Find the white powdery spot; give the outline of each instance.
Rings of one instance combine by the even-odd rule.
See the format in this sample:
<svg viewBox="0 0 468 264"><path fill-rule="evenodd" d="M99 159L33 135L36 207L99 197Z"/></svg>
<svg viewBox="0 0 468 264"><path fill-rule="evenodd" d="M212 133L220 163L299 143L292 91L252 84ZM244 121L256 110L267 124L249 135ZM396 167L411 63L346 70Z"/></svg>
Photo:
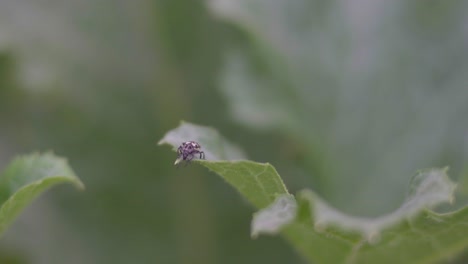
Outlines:
<svg viewBox="0 0 468 264"><path fill-rule="evenodd" d="M251 226L251 235L254 239L260 234L274 234L278 233L283 226L293 221L295 218L297 210L297 205L295 199L290 195L282 195L277 198L272 204L256 213L255 214Z"/></svg>

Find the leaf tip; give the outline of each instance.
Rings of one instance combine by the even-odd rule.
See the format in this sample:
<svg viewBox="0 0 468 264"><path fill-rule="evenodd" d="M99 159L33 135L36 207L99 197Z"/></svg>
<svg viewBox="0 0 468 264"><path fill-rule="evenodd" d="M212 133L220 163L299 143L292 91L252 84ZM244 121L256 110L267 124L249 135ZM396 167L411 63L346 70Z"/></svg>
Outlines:
<svg viewBox="0 0 468 264"><path fill-rule="evenodd" d="M84 184L81 180L77 180L73 181L73 183L78 190L80 191L84 191L86 190L86 186Z"/></svg>

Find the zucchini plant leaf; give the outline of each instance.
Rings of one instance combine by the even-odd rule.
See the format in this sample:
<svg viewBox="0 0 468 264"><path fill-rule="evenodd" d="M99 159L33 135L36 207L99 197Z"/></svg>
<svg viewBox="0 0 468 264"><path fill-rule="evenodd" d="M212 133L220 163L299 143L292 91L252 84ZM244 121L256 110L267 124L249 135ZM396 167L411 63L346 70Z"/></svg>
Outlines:
<svg viewBox="0 0 468 264"><path fill-rule="evenodd" d="M24 208L31 203L34 199L48 188L61 183L71 183L80 189L84 189L84 185L71 169L66 160L49 153L44 154L34 154L21 156L13 160L7 167L2 174L0 180L0 234L4 232L6 229Z"/></svg>
<svg viewBox="0 0 468 264"><path fill-rule="evenodd" d="M247 200L258 208L262 208L272 203L277 195L286 194L287 190L283 182L274 168L269 164L263 164L244 160L245 155L240 149L225 139L214 129L185 122L182 122L179 127L168 132L159 142L159 144L169 144L176 150L183 141L194 141L199 142L205 154L207 160L194 160L219 175L241 193Z"/></svg>
<svg viewBox="0 0 468 264"><path fill-rule="evenodd" d="M272 165L243 160L212 160L208 159L194 161L214 172L224 179L255 207L261 209L253 216L251 235L256 238L259 234L275 234L281 232L290 242L308 261L316 263L430 263L450 259L459 254L468 247L468 208L464 207L459 211L443 214L436 213L430 210L439 204L453 202L456 185L447 176L447 169L430 169L420 171L410 179L407 198L397 210L381 216L371 218L351 216L334 208L313 192L309 190L300 191L295 197L288 192L280 176ZM202 149L214 157L221 157L231 151L231 144L212 129L183 122L179 127L167 133L160 143L168 143L174 136L178 141L171 145L175 148L179 146L179 141L203 139L206 146ZM238 148L232 148L235 154L239 152ZM181 139L173 135L185 135ZM213 134L213 138L205 136ZM223 144L222 148L216 144Z"/></svg>

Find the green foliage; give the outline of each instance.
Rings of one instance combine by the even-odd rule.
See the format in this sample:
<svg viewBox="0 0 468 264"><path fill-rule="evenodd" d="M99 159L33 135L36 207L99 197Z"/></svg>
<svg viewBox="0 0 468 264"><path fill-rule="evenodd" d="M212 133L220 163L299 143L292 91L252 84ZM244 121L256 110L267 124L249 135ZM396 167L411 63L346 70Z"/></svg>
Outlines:
<svg viewBox="0 0 468 264"><path fill-rule="evenodd" d="M190 123L183 122L179 127L169 132L160 140L159 144L168 144L177 149L183 141L195 140L200 143L208 161L199 160L195 161L201 163L206 167L212 171L222 176L227 182L233 186L256 207L262 208L273 202L276 196L287 193L286 187L279 176L274 167L269 164L262 164L244 160L237 160L246 156L236 147L223 138L215 129L195 125Z"/></svg>
<svg viewBox="0 0 468 264"><path fill-rule="evenodd" d="M33 154L19 157L12 161L10 165L5 170L0 178L0 233L1 235L22 210L34 200L38 196L47 189L55 185L62 183L71 183L82 190L85 186L75 175L69 166L65 159L61 158L49 153L44 154Z"/></svg>
<svg viewBox="0 0 468 264"><path fill-rule="evenodd" d="M249 161L218 161L214 162L208 161L199 161L203 165L220 176L239 191L248 201L258 208L262 208L273 202L278 195L284 194L288 194L286 187L273 166L267 163L265 164L257 163Z"/></svg>
<svg viewBox="0 0 468 264"><path fill-rule="evenodd" d="M402 205L409 178L418 168L450 166L450 175L458 183L456 206L464 206L468 197L468 145L466 139L468 108L468 59L466 31L468 1L345 1L293 0L123 1L118 4L110 0L33 1L1 0L0 8L0 163L13 154L33 149L52 149L67 156L86 179L87 193L76 197L73 192L55 192L41 201L19 225L13 225L3 238L0 250L0 264L6 256L29 258L31 262L55 264L108 263L116 264L139 263L299 263L298 254L278 236L250 240L248 231L250 208L235 198L236 193L216 177L204 177L202 165L176 169L171 165L176 157L164 148L155 148L153 142L182 119L213 125L226 136L242 146L252 160L272 163L292 193L306 187L340 212L369 217L391 214ZM271 211L259 211L252 225L273 232L289 217L292 196L259 198L258 203L281 201L270 205ZM307 232L313 229L305 225L303 239L317 240L323 248L346 251L347 245L318 236L310 236ZM306 216L313 212L299 196L299 214ZM227 159L245 159L245 156L225 157L226 153L217 159L220 165ZM313 252L317 259L327 258L327 251ZM210 140L190 138L209 148ZM440 210L454 210L447 205Z"/></svg>
<svg viewBox="0 0 468 264"><path fill-rule="evenodd" d="M167 133L160 143L167 143L177 148L181 142L193 139L203 139L202 149L210 154L206 160L195 161L219 175L235 188L252 204L261 210L253 216L251 233L254 238L260 233L275 234L281 230L291 243L311 262L326 263L426 263L449 259L458 254L468 247L468 207L456 212L444 214L438 214L428 209L443 203L452 202L454 198L455 185L446 174L447 169L433 169L421 171L411 178L408 195L405 201L398 209L385 215L373 218L354 217L333 208L310 190L301 191L295 199L288 192L281 178L272 165L249 161L228 159L221 161L216 157L229 156L229 151L238 152L235 148L212 129L183 122L179 127ZM213 135L212 140L205 135ZM214 161L208 158L214 156Z"/></svg>

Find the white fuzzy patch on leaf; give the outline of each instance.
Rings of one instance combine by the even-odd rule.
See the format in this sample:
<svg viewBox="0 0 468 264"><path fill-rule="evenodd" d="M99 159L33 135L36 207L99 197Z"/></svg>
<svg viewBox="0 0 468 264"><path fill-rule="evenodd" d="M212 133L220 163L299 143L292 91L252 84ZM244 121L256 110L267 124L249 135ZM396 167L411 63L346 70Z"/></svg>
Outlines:
<svg viewBox="0 0 468 264"><path fill-rule="evenodd" d="M423 210L428 209L445 202L453 202L456 185L450 180L446 173L447 169L431 169L419 172L410 180L410 189L406 201L396 210L388 214L374 218L358 217L348 215L330 206L324 201L309 191L304 191L299 194L298 200L305 200L311 205L311 209L315 217L315 226L317 231L323 231L330 226L335 226L346 231L358 231L366 238L368 242L374 243L379 241L381 231L406 219L412 218Z"/></svg>
<svg viewBox="0 0 468 264"><path fill-rule="evenodd" d="M311 191L302 191L298 196L298 200L310 204L313 214L315 222L315 227L318 232L323 232L330 226L334 226L345 231L361 233L366 240L370 243L375 243L379 241L381 232L385 229L398 223L403 220L412 218L425 209L429 209L444 202L453 202L456 185L449 179L446 173L446 169L431 169L419 172L410 180L410 189L408 198L397 210L385 215L373 218L359 217L348 215L330 206L323 200L318 197ZM297 205L295 199L290 195L284 195L279 197L271 205L261 210L255 214L252 223L251 235L255 238L260 234L275 234L279 232L283 226L288 224L294 221L297 210Z"/></svg>
<svg viewBox="0 0 468 264"><path fill-rule="evenodd" d="M285 224L292 222L295 218L297 210L297 205L295 200L293 196L289 195L281 195L269 206L261 210L254 215L251 226L251 237L256 238L260 233L267 234L274 234L278 233Z"/></svg>

